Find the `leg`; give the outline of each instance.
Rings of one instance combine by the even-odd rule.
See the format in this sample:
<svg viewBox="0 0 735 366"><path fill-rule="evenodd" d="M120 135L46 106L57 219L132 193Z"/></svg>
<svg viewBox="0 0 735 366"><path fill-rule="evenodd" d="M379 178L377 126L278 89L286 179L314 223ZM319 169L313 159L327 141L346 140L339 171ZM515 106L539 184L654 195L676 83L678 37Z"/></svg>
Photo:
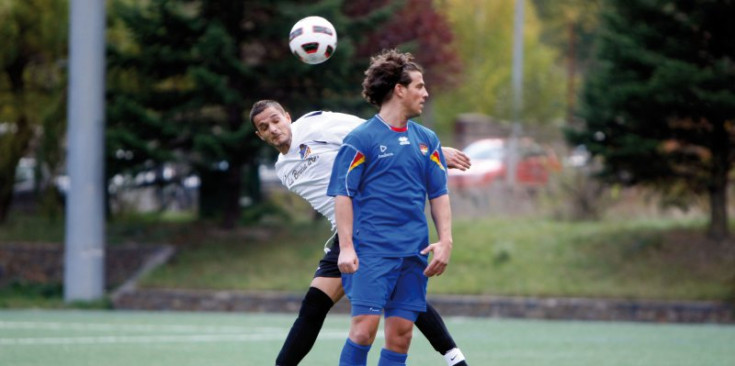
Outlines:
<svg viewBox="0 0 735 366"><path fill-rule="evenodd" d="M419 313L415 323L417 327L424 335L436 351L443 355L449 366L466 366L467 364L464 360L464 356L458 348L445 325L441 317L436 310L431 304L427 303L426 312Z"/></svg>
<svg viewBox="0 0 735 366"><path fill-rule="evenodd" d="M276 365L283 366L297 365L308 353L314 344L329 310L344 294L342 287L341 278L323 277L315 277L302 303L298 317L295 321L277 358Z"/></svg>
<svg viewBox="0 0 735 366"><path fill-rule="evenodd" d="M443 320L434 307L427 303L426 312L419 313L419 315L415 323L417 328L421 331L436 351L443 355L451 349L456 348L456 344L450 334Z"/></svg>
<svg viewBox="0 0 735 366"><path fill-rule="evenodd" d="M375 338L377 332L380 319L380 315L366 315L353 315L351 320L349 336L341 352L339 366L362 366L366 365L368 353Z"/></svg>
<svg viewBox="0 0 735 366"><path fill-rule="evenodd" d="M413 326L419 314L426 306L425 297L427 281L423 273L426 263L420 258L403 258L399 277L386 305L385 312L386 321L385 326L385 347L382 351L378 366L405 366L412 337Z"/></svg>
<svg viewBox="0 0 735 366"><path fill-rule="evenodd" d="M375 338L385 302L399 275L402 260L398 258L390 258L363 256L360 260L360 269L354 273L342 275L344 290L351 301L351 322L349 336L345 343L340 356L340 366L362 366L366 364L368 352Z"/></svg>
<svg viewBox="0 0 735 366"><path fill-rule="evenodd" d="M397 316L386 317L384 333L385 331L385 348L393 352L404 354L407 354L412 339L413 321Z"/></svg>

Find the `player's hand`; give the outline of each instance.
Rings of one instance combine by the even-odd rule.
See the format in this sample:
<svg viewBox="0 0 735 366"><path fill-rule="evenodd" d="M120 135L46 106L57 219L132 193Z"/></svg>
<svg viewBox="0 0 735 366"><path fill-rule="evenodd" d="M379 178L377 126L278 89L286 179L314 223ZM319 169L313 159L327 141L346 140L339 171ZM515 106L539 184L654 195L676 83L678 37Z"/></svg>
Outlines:
<svg viewBox="0 0 735 366"><path fill-rule="evenodd" d="M425 249L421 251L421 254L428 254L429 252L433 252L432 258L424 272L424 274L428 277L441 275L445 270L449 262L452 249L452 244L447 242L438 242L429 245Z"/></svg>
<svg viewBox="0 0 735 366"><path fill-rule="evenodd" d="M463 152L454 148L448 147L442 147L442 151L444 155L448 168L464 171L470 168L471 164L470 158Z"/></svg>
<svg viewBox="0 0 735 366"><path fill-rule="evenodd" d="M349 274L353 273L357 271L359 266L359 260L353 247L348 249L341 249L338 259L338 267L341 273Z"/></svg>

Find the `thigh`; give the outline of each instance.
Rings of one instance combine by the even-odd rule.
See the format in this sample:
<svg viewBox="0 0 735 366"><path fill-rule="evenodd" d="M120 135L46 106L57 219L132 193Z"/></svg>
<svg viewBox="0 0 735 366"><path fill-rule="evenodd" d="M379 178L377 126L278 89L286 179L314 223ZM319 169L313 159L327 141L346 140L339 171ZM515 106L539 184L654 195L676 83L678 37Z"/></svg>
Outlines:
<svg viewBox="0 0 735 366"><path fill-rule="evenodd" d="M344 292L341 278L327 277L316 277L312 279L310 286L319 289L332 299L333 302L336 303L344 296Z"/></svg>
<svg viewBox="0 0 735 366"><path fill-rule="evenodd" d="M325 254L320 261L314 274L314 278L323 277L341 279L341 273L338 267L338 259L340 251L338 236L335 235L334 239L331 245L325 248Z"/></svg>
<svg viewBox="0 0 735 366"><path fill-rule="evenodd" d="M364 307L369 307L377 309L380 313L385 306L400 274L400 269L403 258L389 258L362 256L360 259L360 266L358 270L351 274L343 274L342 277L345 292L353 305L358 305Z"/></svg>
<svg viewBox="0 0 735 366"><path fill-rule="evenodd" d="M426 267L426 259L416 256L403 258L403 262L400 271L400 275L397 281L394 289L386 305L386 316L390 315L389 310L400 310L414 312L424 312L426 309L426 292L428 279L423 272Z"/></svg>

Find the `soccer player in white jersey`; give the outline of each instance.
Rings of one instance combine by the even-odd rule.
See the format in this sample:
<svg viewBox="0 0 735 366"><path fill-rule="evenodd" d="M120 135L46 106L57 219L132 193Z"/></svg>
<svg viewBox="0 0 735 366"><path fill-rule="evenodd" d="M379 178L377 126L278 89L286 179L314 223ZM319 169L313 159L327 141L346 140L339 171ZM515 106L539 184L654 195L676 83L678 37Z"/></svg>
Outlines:
<svg viewBox="0 0 735 366"><path fill-rule="evenodd" d="M341 113L319 111L308 113L292 123L290 115L278 102L271 100L261 100L254 104L250 113L250 119L259 137L280 152L276 165L277 174L283 184L291 191L306 199L318 212L327 217L335 232L334 198L327 196L326 192L335 158L345 136L365 121L355 116ZM332 237L304 298L298 315L276 360L276 365L285 366L297 365L312 348L328 312L344 295L340 273L337 263L339 252L338 238L336 233ZM427 311L419 315L416 324L438 353L444 355L448 365L466 365L464 357L449 333L440 316L432 306L427 304ZM443 151L449 167L464 170L469 169L470 161L468 157L456 149L445 147Z"/></svg>

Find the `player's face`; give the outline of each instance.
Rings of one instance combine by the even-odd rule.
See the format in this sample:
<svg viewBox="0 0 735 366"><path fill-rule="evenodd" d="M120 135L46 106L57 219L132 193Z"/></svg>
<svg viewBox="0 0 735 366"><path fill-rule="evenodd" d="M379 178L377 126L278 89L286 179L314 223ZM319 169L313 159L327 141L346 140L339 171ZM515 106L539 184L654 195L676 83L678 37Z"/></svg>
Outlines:
<svg viewBox="0 0 735 366"><path fill-rule="evenodd" d="M278 150L282 153L287 152L290 146L292 137L291 126L291 118L289 113L280 110L274 107L268 107L257 115L253 117L253 121L256 128L256 134L264 141Z"/></svg>
<svg viewBox="0 0 735 366"><path fill-rule="evenodd" d="M409 118L415 117L421 115L425 102L429 95L424 82L422 73L418 71L410 71L409 74L411 78L411 83L407 86L404 101L404 106L407 112Z"/></svg>

